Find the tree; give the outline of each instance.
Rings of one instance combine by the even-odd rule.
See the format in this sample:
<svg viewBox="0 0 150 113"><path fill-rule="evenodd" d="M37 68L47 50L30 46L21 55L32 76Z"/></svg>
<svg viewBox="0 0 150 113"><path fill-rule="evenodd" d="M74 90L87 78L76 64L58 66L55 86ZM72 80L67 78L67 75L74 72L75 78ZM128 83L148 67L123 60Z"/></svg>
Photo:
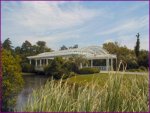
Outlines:
<svg viewBox="0 0 150 113"><path fill-rule="evenodd" d="M60 46L60 50L64 50L71 49L78 48L78 44L76 44L73 46L68 47L68 49L64 44L61 48Z"/></svg>
<svg viewBox="0 0 150 113"><path fill-rule="evenodd" d="M15 56L12 56L11 52L4 49L2 51L2 77L3 75L2 80L2 93L3 91L2 96L2 111L12 111L14 107L16 99L17 93L20 91L23 84L22 74L21 72L21 68L19 64L20 63L20 59L19 56L13 57Z"/></svg>
<svg viewBox="0 0 150 113"><path fill-rule="evenodd" d="M37 43L36 41L37 47L38 50L36 50L40 53L45 52L46 42L42 41L38 41Z"/></svg>
<svg viewBox="0 0 150 113"><path fill-rule="evenodd" d="M29 64L29 59L28 61L27 56L31 56L36 55L43 52L48 52L52 50L46 46L46 42L42 41L38 41L36 44L38 45L32 45L29 41L25 40L27 41L23 42L21 47L17 46L15 49L15 54L19 55L21 58L22 59L20 65L21 63L22 71L27 72L32 72L34 71L32 67L33 67L33 66Z"/></svg>
<svg viewBox="0 0 150 113"><path fill-rule="evenodd" d="M78 44L76 44L72 47L74 48L78 48Z"/></svg>
<svg viewBox="0 0 150 113"><path fill-rule="evenodd" d="M110 54L117 54L119 49L119 45L118 42L107 42L109 43L104 43L103 46L103 48L107 50Z"/></svg>
<svg viewBox="0 0 150 113"><path fill-rule="evenodd" d="M68 49L64 44L61 48L60 46L60 50L67 50Z"/></svg>
<svg viewBox="0 0 150 113"><path fill-rule="evenodd" d="M12 43L8 37L3 43L2 46L4 49L12 51L13 49Z"/></svg>
<svg viewBox="0 0 150 113"><path fill-rule="evenodd" d="M15 53L18 55L22 54L21 53L21 47L17 46L15 49Z"/></svg>
<svg viewBox="0 0 150 113"><path fill-rule="evenodd" d="M139 40L140 34L138 32L136 36L137 38L137 40L136 45L134 49L137 59L139 57L140 49L140 38Z"/></svg>
<svg viewBox="0 0 150 113"><path fill-rule="evenodd" d="M28 54L32 53L32 44L28 41L27 40L22 44L21 49L21 53L24 53Z"/></svg>
<svg viewBox="0 0 150 113"><path fill-rule="evenodd" d="M42 41L38 41L37 43L36 41L37 47L37 51L38 53L49 52L52 50L46 46L46 42Z"/></svg>
<svg viewBox="0 0 150 113"><path fill-rule="evenodd" d="M144 50L141 50L138 58L138 62L139 66L143 66L147 68L148 68L148 60L149 62L148 55L148 51Z"/></svg>
<svg viewBox="0 0 150 113"><path fill-rule="evenodd" d="M137 59L133 50L128 49L126 46L121 46L116 42L108 42L110 43L105 43L103 44L103 48L107 50L110 54L116 54L117 55L117 59L118 63L117 66L119 64L120 60L122 60L127 63L127 69L129 69L138 68L138 64Z"/></svg>
<svg viewBox="0 0 150 113"><path fill-rule="evenodd" d="M42 41L38 41L37 43L36 41L37 46L41 47L45 47L46 46L46 42Z"/></svg>
<svg viewBox="0 0 150 113"><path fill-rule="evenodd" d="M34 55L32 51L32 44L28 41L26 39L26 41L22 43L21 49L20 52L20 56L22 60L21 61L21 67L22 65L23 64L28 62L27 56L31 56ZM19 49L19 47L15 48L15 50L20 50ZM16 52L17 52L18 51L16 51Z"/></svg>

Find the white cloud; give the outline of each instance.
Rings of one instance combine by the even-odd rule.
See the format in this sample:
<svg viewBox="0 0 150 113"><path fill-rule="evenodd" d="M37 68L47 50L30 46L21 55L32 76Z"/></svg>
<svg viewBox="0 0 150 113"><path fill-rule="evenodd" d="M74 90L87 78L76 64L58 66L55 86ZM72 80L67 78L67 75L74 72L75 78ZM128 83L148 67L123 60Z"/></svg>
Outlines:
<svg viewBox="0 0 150 113"><path fill-rule="evenodd" d="M121 34L129 32L132 32L145 27L148 28L148 26L149 16L148 15L138 18L136 18L125 20L122 21L122 20L116 24L116 23L111 26L110 28L108 27L107 26L107 30L101 31L102 32L97 34L102 35L106 35L115 34L113 33L117 34Z"/></svg>
<svg viewBox="0 0 150 113"><path fill-rule="evenodd" d="M79 38L78 34L71 34L75 31L71 30L72 29L78 27L85 23L86 23L90 20L91 20L99 14L102 12L97 11L94 9L89 9L83 6L78 2L74 2L73 5L68 4L68 2L60 2L55 1L51 2L41 1L36 1L28 2L24 1L22 2L3 2L3 17L2 30L5 37L11 36L11 38L15 37L15 39L11 39L18 45L19 45L26 40L28 40L34 43L38 40L43 40L49 43L47 44L49 45L53 45L62 40L64 40L68 38ZM74 30L79 32L79 29ZM19 39L17 42L14 40ZM56 31L61 31L59 32Z"/></svg>
<svg viewBox="0 0 150 113"><path fill-rule="evenodd" d="M42 1L35 1L25 2L27 1L20 2L11 2L5 2L2 6L2 34L6 38L10 35L14 44L19 45L26 40L28 40L34 44L39 40L46 41L48 46L54 48L62 45L66 41L71 41L70 44L74 41L79 41L78 44L88 45L92 44L96 44L96 40L100 37L104 37L106 39L100 39L99 42L118 41L132 48L133 48L135 39L129 39L138 32L142 32L140 31L143 30L143 32L148 32L148 15L145 13L144 17L142 13L136 14L132 13L138 9L144 7L139 4L135 5L122 12L126 12L120 15L116 12L114 8L101 6L99 7L89 6L92 8L89 8L79 2L75 2L71 5L67 2L54 1L50 2ZM145 35L141 41L141 48L148 48L147 38L148 34L143 34ZM82 38L81 40L78 38Z"/></svg>
<svg viewBox="0 0 150 113"><path fill-rule="evenodd" d="M16 24L31 30L38 31L52 30L59 29L63 29L73 27L81 24L91 19L95 16L96 16L96 12L81 6L82 5L76 5L73 7L71 7L67 6L66 9L65 9L59 6L66 3L64 2L55 2L37 1L39 2L33 1L35 2L21 2L21 9L18 9L18 11L11 14L13 20ZM16 19L16 23L15 21Z"/></svg>

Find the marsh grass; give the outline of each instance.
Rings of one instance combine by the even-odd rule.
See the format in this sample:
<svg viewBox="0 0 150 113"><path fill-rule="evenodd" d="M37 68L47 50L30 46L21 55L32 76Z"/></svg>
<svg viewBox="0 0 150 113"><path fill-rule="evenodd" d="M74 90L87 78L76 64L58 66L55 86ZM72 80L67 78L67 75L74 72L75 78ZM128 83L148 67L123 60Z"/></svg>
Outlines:
<svg viewBox="0 0 150 113"><path fill-rule="evenodd" d="M52 80L47 82L44 86L37 90L34 90L32 94L30 96L27 103L23 109L22 110L22 111L43 112L127 112L133 112L148 111L148 76L144 75L143 75L142 79L137 79L137 77L132 78L124 79L124 75L118 75L109 73L109 78L103 87L99 86L98 80L93 81L93 80L85 85L81 85L74 83L70 84L66 79L65 83L63 80L57 81Z"/></svg>

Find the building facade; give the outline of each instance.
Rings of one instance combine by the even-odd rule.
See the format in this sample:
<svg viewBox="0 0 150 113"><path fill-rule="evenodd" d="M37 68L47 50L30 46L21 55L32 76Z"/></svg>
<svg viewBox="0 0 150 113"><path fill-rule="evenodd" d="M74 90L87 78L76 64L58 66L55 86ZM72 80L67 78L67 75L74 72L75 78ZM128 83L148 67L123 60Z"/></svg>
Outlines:
<svg viewBox="0 0 150 113"><path fill-rule="evenodd" d="M85 57L90 63L85 66L86 67L91 67L100 68L100 70L105 71L113 70L115 64L116 66L117 64L117 59L116 55L110 54L104 49L102 47L98 46L90 46L88 47L78 48L63 50L56 51L50 52L46 52L33 56L26 57L30 60L29 61L31 65L34 60L35 70L38 71L42 71L44 70L44 66L48 65L49 64L49 60L51 60L55 58L55 57L59 57L60 56L64 58L66 58L76 55ZM83 68L84 67L81 62L80 67L81 68ZM103 63L99 63L98 65L98 61L103 61Z"/></svg>

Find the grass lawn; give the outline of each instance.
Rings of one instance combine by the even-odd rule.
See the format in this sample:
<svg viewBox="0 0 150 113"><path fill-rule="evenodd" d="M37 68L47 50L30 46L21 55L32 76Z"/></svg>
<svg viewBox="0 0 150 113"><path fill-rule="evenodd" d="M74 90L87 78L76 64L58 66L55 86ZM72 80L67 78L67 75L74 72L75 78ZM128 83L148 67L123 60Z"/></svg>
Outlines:
<svg viewBox="0 0 150 113"><path fill-rule="evenodd" d="M114 74L102 73L99 73L95 74L82 74L72 77L66 80L70 83L75 83L79 84L84 85L88 83L91 83L97 81L99 85L99 86L103 87L107 81L110 77L110 76L114 77L119 76L123 76L123 79L124 83L129 85L132 81L132 79L137 78L137 79L139 82L144 80L146 78L148 81L148 74L146 75L141 75L125 74L126 75L120 74Z"/></svg>
<svg viewBox="0 0 150 113"><path fill-rule="evenodd" d="M35 73L26 73L22 72L22 75L25 76L36 75Z"/></svg>

